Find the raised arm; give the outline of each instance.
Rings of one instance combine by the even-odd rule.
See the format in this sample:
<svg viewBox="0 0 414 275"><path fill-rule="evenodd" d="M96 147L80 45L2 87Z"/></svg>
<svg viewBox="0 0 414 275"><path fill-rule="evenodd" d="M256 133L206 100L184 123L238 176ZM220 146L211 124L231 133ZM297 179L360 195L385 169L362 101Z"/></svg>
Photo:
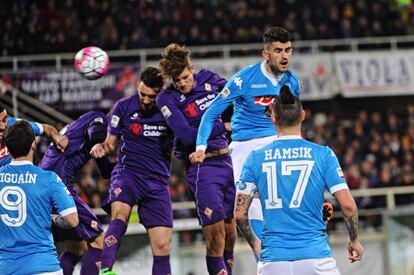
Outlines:
<svg viewBox="0 0 414 275"><path fill-rule="evenodd" d="M60 135L54 126L47 124L41 124L43 128L43 132L48 136L52 138L54 143L55 144L57 149L63 152L69 143L69 141L67 137L63 135Z"/></svg>
<svg viewBox="0 0 414 275"><path fill-rule="evenodd" d="M359 222L358 217L358 211L353 197L348 189L346 189L335 192L334 195L338 202L341 208L342 212L344 216L344 221L346 225L348 232L349 239L347 248L348 250L348 258L352 263L356 261L361 261L363 254L363 247L359 241L358 230L358 226Z"/></svg>

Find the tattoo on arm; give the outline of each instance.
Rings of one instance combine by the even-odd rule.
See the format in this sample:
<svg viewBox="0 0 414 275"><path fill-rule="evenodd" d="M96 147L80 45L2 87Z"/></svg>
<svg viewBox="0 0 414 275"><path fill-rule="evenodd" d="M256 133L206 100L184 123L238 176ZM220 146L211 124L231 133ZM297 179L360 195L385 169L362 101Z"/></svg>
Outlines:
<svg viewBox="0 0 414 275"><path fill-rule="evenodd" d="M348 232L349 237L352 242L358 238L358 222L359 224L358 216L358 212L356 211L352 216L348 217L344 217L344 219Z"/></svg>
<svg viewBox="0 0 414 275"><path fill-rule="evenodd" d="M256 244L257 240L257 239L250 226L247 213L252 200L252 197L242 194L238 193L237 196L236 201L237 199L235 212L236 214L236 222L239 229L239 230L252 248L254 248Z"/></svg>

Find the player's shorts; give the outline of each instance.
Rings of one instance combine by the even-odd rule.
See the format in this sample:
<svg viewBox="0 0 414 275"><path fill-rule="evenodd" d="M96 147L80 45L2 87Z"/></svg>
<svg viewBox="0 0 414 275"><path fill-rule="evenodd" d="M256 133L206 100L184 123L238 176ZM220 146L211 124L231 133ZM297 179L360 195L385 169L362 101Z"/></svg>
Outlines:
<svg viewBox="0 0 414 275"><path fill-rule="evenodd" d="M202 164L190 166L187 170L187 177L189 188L195 202L199 222L201 226L212 224L233 217L235 198L235 188L232 169L232 164L230 156L228 154L205 159Z"/></svg>
<svg viewBox="0 0 414 275"><path fill-rule="evenodd" d="M77 241L86 240L94 240L97 236L103 232L103 228L98 219L91 209L78 195L74 186L68 187L68 188L74 200L77 210L79 220L79 224L76 228L72 229L64 229L53 226L52 231L54 238L54 242L61 242L67 240L73 240Z"/></svg>
<svg viewBox="0 0 414 275"><path fill-rule="evenodd" d="M244 162L247 158L250 152L261 148L269 144L273 141L277 139L277 136L269 136L267 137L259 138L243 141L232 141L229 146L233 165L233 171L235 182L237 182L240 178Z"/></svg>
<svg viewBox="0 0 414 275"><path fill-rule="evenodd" d="M138 205L138 212L140 223L144 225L145 228L149 228L157 226L173 227L172 205L168 187L167 179L165 180L148 178L130 170L121 168L113 171L110 181L111 182L110 187L109 194L102 207L106 211L110 214L110 203L117 201L125 203L131 206Z"/></svg>
<svg viewBox="0 0 414 275"><path fill-rule="evenodd" d="M263 262L259 261L258 266L258 275L272 275L276 274L293 275L301 274L302 275L341 275L337 267L335 259L331 257L327 258L317 259L311 259L292 261Z"/></svg>

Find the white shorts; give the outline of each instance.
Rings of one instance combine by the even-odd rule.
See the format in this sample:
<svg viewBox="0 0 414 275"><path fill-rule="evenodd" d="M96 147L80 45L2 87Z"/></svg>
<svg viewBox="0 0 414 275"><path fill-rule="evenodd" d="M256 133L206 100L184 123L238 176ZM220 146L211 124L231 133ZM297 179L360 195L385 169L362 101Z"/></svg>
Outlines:
<svg viewBox="0 0 414 275"><path fill-rule="evenodd" d="M43 273L35 274L38 275L63 275L63 270L61 269L56 271Z"/></svg>
<svg viewBox="0 0 414 275"><path fill-rule="evenodd" d="M258 263L258 275L272 275L276 274L291 275L298 275L296 274L305 275L340 275L339 269L337 268L335 259L331 257L330 258L316 259L311 259L292 261L261 262L260 260Z"/></svg>
<svg viewBox="0 0 414 275"><path fill-rule="evenodd" d="M258 138L245 141L232 141L229 147L233 165L233 169L234 179L236 183L240 178L243 166L244 163L248 155L251 151L259 149L277 139L277 136L267 136L269 137Z"/></svg>
<svg viewBox="0 0 414 275"><path fill-rule="evenodd" d="M233 165L233 171L235 183L240 179L241 174L244 162L251 151L259 149L272 142L277 139L277 136L270 136L266 137L254 139L244 141L232 141L229 147ZM248 213L248 218L255 220L263 220L263 216L261 207L260 200L256 198L254 198L249 208Z"/></svg>

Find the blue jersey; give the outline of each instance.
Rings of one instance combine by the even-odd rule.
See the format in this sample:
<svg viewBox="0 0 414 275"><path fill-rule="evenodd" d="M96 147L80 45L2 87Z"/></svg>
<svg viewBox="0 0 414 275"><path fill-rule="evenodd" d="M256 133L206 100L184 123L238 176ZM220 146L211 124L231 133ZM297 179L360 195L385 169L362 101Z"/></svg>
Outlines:
<svg viewBox="0 0 414 275"><path fill-rule="evenodd" d="M276 261L284 261L331 257L331 252L327 238L326 225L322 218L322 205L324 201L324 190L328 188L331 194L348 187L337 158L329 147L318 145L305 140L298 136L284 136L264 147L250 153L244 165L238 189L242 190L249 186L252 187L252 194L258 191L263 213L262 249L260 255L261 260L265 262Z"/></svg>
<svg viewBox="0 0 414 275"><path fill-rule="evenodd" d="M10 163L12 159L12 157L8 151L7 147L6 146L1 144L0 147L0 167ZM38 136L42 134L43 132L43 128L42 124L34 122L29 122L35 135ZM12 125L17 121L21 119L11 117L13 118L7 118L7 125L10 126Z"/></svg>
<svg viewBox="0 0 414 275"><path fill-rule="evenodd" d="M234 106L233 115L231 120L232 134L232 140L241 141L275 135L276 131L271 121L271 108L274 97L278 95L281 87L285 85L290 86L291 91L295 96L299 96L300 85L297 77L290 71L285 72L277 79L265 70L265 61L259 63L252 65L235 74L228 82L219 95L212 103L203 116L199 129L197 139L197 144L198 148L205 148L214 123L218 116L234 101Z"/></svg>
<svg viewBox="0 0 414 275"><path fill-rule="evenodd" d="M33 274L56 271L60 269L51 231L51 212L54 207L61 216L76 212L75 204L64 184L55 173L38 168L28 161L14 161L0 169L0 233L2 241L0 243L0 274L14 274L18 275Z"/></svg>

